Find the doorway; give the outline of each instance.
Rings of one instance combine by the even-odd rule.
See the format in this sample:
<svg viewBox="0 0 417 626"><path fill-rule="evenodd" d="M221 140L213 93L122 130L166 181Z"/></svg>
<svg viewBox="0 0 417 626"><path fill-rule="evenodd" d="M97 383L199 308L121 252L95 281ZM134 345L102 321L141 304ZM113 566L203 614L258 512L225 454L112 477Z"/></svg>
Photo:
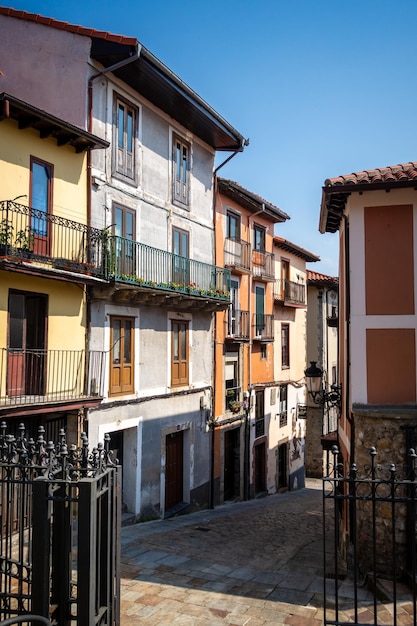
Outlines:
<svg viewBox="0 0 417 626"><path fill-rule="evenodd" d="M46 341L47 299L46 295L27 292L21 292L10 290L8 307L9 315L9 324L7 376L7 396L32 395L44 395L46 379Z"/></svg>
<svg viewBox="0 0 417 626"><path fill-rule="evenodd" d="M284 490L288 488L288 444L287 442L278 446L278 490Z"/></svg>
<svg viewBox="0 0 417 626"><path fill-rule="evenodd" d="M257 495L266 492L266 448L265 441L255 446L254 453L255 451L255 495Z"/></svg>
<svg viewBox="0 0 417 626"><path fill-rule="evenodd" d="M240 496L240 428L236 428L225 431L224 437L224 501L236 499Z"/></svg>
<svg viewBox="0 0 417 626"><path fill-rule="evenodd" d="M183 431L177 431L166 436L166 460L165 483L165 512L183 502L184 485L183 484Z"/></svg>

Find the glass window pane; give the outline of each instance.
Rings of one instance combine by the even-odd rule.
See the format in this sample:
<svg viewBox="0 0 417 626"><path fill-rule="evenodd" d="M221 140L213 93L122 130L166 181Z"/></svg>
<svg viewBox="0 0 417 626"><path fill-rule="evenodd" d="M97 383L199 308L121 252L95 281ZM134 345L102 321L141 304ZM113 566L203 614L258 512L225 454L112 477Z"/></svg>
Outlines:
<svg viewBox="0 0 417 626"><path fill-rule="evenodd" d="M9 328L9 347L15 349L23 349L24 323L24 307L25 299L23 294L10 294L9 303L9 315L10 319Z"/></svg>
<svg viewBox="0 0 417 626"><path fill-rule="evenodd" d="M121 330L121 320L113 320L113 347L112 345L113 353L113 364L120 364L120 352Z"/></svg>
<svg viewBox="0 0 417 626"><path fill-rule="evenodd" d="M124 109L123 105L119 104L118 111L118 145L119 149L124 147Z"/></svg>
<svg viewBox="0 0 417 626"><path fill-rule="evenodd" d="M181 359L184 360L185 360L186 356L186 327L187 326L183 325L181 327Z"/></svg>
<svg viewBox="0 0 417 626"><path fill-rule="evenodd" d="M177 142L176 147L176 178L179 182L181 179L181 147L180 143Z"/></svg>
<svg viewBox="0 0 417 626"><path fill-rule="evenodd" d="M127 120L127 149L129 152L133 152L133 113L132 111L128 111Z"/></svg>
<svg viewBox="0 0 417 626"><path fill-rule="evenodd" d="M178 362L179 358L179 331L178 324L174 322L173 327L173 360Z"/></svg>
<svg viewBox="0 0 417 626"><path fill-rule="evenodd" d="M182 182L185 183L186 183L187 171L187 149L184 145L183 147L182 164Z"/></svg>
<svg viewBox="0 0 417 626"><path fill-rule="evenodd" d="M115 207L114 217L115 215L114 220L115 221L114 228L114 234L117 236L123 236L123 210L120 208Z"/></svg>
<svg viewBox="0 0 417 626"><path fill-rule="evenodd" d="M132 325L130 320L125 320L124 325L124 363L131 363L131 341Z"/></svg>
<svg viewBox="0 0 417 626"><path fill-rule="evenodd" d="M49 167L45 164L33 162L32 165L31 192L31 205L33 208L46 214L49 207L49 186L50 174ZM31 216L31 228L35 234L42 236L47 236L47 226L46 215L44 217L36 211Z"/></svg>
<svg viewBox="0 0 417 626"><path fill-rule="evenodd" d="M124 235L126 239L132 240L134 239L133 226L134 221L134 217L132 213L126 212L125 215L125 231Z"/></svg>

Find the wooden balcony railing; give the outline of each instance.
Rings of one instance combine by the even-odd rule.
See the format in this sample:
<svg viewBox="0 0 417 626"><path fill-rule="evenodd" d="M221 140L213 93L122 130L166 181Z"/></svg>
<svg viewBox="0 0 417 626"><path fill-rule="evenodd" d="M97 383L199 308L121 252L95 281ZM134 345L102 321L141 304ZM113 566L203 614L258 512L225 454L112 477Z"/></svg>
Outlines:
<svg viewBox="0 0 417 626"><path fill-rule="evenodd" d="M274 287L274 296L275 300L283 302L288 305L302 306L306 306L306 291L305 284L299 283L285 279L276 279Z"/></svg>
<svg viewBox="0 0 417 626"><path fill-rule="evenodd" d="M253 276L260 279L268 281L272 281L275 279L274 268L274 255L271 253L252 250L252 268Z"/></svg>
<svg viewBox="0 0 417 626"><path fill-rule="evenodd" d="M244 241L230 238L226 238L224 248L224 265L227 267L232 267L236 270L246 272L250 271L251 256L250 255L250 244Z"/></svg>
<svg viewBox="0 0 417 626"><path fill-rule="evenodd" d="M253 339L260 341L274 341L274 316L267 314L254 314L253 329Z"/></svg>
<svg viewBox="0 0 417 626"><path fill-rule="evenodd" d="M227 312L226 325L226 338L238 340L249 340L250 336L249 311L245 311L233 308L229 308Z"/></svg>
<svg viewBox="0 0 417 626"><path fill-rule="evenodd" d="M19 349L3 348L0 352L0 406L27 405L74 401L92 398L98 398L103 396L103 381L105 358L105 353L100 351L68 350Z"/></svg>

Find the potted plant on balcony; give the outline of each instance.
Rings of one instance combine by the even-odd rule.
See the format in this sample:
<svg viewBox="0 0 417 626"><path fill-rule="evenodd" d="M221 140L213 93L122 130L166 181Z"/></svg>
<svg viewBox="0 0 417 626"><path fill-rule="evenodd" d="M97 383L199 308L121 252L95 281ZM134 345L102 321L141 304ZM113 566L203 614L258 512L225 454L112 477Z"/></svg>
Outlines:
<svg viewBox="0 0 417 626"><path fill-rule="evenodd" d="M233 400L229 402L229 407L232 412L233 413L237 413L241 410L242 406L242 402L241 402L237 400Z"/></svg>
<svg viewBox="0 0 417 626"><path fill-rule="evenodd" d="M26 229L22 229L16 233L15 242L15 246L21 256L28 258L32 256L34 247L35 237L33 232L29 227L24 228Z"/></svg>
<svg viewBox="0 0 417 626"><path fill-rule="evenodd" d="M10 220L3 218L0 223L0 256L5 256L8 252L8 248L12 245L13 233L14 228Z"/></svg>

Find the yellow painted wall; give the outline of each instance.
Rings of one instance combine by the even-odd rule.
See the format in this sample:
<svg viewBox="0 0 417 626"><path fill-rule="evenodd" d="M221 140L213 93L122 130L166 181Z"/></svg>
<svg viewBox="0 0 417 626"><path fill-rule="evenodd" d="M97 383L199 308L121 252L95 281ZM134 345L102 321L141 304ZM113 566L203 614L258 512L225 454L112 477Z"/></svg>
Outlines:
<svg viewBox="0 0 417 626"><path fill-rule="evenodd" d="M53 193L53 213L81 223L87 223L86 202L86 153L77 154L73 148L69 146L58 147L56 142L53 138L41 139L38 132L32 129L18 130L17 123L12 120L5 120L0 123L0 200L11 200L25 193L27 198L22 198L16 201L25 205L29 205L30 157L33 156L52 164L54 168Z"/></svg>

